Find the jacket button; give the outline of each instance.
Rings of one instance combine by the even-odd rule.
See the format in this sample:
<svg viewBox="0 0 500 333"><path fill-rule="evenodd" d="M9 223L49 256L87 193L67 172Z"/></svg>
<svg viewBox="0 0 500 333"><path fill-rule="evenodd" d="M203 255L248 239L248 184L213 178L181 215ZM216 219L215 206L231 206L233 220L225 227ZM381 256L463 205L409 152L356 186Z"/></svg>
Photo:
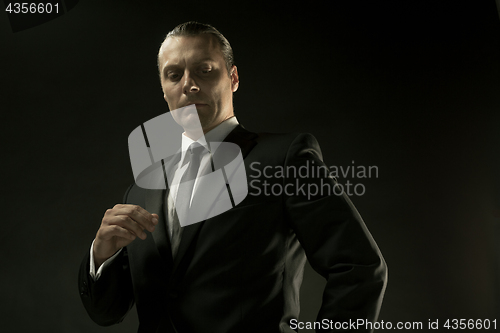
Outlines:
<svg viewBox="0 0 500 333"><path fill-rule="evenodd" d="M87 282L85 281L84 280L83 284L80 289L80 295L83 296L88 296L88 291Z"/></svg>

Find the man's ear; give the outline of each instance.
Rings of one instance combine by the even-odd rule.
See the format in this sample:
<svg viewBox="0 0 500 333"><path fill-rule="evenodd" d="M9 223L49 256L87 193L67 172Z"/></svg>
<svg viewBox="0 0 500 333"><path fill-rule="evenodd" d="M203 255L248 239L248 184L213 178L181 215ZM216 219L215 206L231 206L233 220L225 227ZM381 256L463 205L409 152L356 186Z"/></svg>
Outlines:
<svg viewBox="0 0 500 333"><path fill-rule="evenodd" d="M231 89L233 93L236 92L239 86L239 78L237 68L234 64L231 68L230 72L231 84Z"/></svg>

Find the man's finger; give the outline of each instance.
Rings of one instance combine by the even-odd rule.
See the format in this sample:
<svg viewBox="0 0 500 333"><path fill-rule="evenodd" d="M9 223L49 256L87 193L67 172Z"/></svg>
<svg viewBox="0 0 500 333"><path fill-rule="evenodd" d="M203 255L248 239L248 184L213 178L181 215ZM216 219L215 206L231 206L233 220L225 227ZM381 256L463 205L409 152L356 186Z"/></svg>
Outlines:
<svg viewBox="0 0 500 333"><path fill-rule="evenodd" d="M128 230L132 233L139 237L139 238L144 239L146 238L146 234L143 231L145 228L140 224L127 215L116 215L118 216L113 216L109 217L104 220L106 225L110 226L117 225Z"/></svg>
<svg viewBox="0 0 500 333"><path fill-rule="evenodd" d="M158 215L154 214L151 214L140 206L128 205L121 205L120 207L114 208L109 212L107 210L107 214L116 216L123 215L129 216L133 220L139 224L144 228L153 233L155 226L158 222Z"/></svg>
<svg viewBox="0 0 500 333"><path fill-rule="evenodd" d="M111 225L106 228L101 229L101 235L103 239L110 239L113 237L117 237L124 238L130 240L135 240L136 236L134 233L129 230L118 225Z"/></svg>

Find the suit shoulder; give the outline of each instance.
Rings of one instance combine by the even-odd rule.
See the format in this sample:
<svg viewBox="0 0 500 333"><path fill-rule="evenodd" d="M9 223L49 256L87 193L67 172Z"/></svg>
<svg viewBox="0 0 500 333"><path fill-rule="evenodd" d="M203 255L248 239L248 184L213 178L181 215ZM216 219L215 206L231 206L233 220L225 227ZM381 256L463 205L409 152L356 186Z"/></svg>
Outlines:
<svg viewBox="0 0 500 333"><path fill-rule="evenodd" d="M298 132L288 133L277 133L261 132L256 134L258 135L257 142L274 142L286 145L286 144L290 145L295 142L296 143L317 144L316 138L310 133L302 133Z"/></svg>
<svg viewBox="0 0 500 333"><path fill-rule="evenodd" d="M257 146L257 151L265 151L267 157L274 156L274 160L284 162L289 158L311 153L318 155L321 160L322 156L321 150L317 141L313 135L309 133L257 133L258 137L256 138Z"/></svg>
<svg viewBox="0 0 500 333"><path fill-rule="evenodd" d="M284 152L289 151L293 151L307 149L312 149L321 152L319 144L315 137L309 133L258 133L257 143L262 144L271 149L273 148L283 150Z"/></svg>

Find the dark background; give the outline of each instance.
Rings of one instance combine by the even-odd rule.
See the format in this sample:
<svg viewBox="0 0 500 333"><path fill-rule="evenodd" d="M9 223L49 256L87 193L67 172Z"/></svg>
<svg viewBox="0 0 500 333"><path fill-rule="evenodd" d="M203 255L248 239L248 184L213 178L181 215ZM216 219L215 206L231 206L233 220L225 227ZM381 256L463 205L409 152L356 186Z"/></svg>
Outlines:
<svg viewBox="0 0 500 333"><path fill-rule="evenodd" d="M378 178L350 180L366 185L365 195L351 197L381 248L389 268L389 282L379 321L423 321L452 318L500 320L500 186L499 182L500 106L500 22L495 1L371 1L289 2L140 1L82 1L67 13L47 23L13 34L6 14L0 14L0 36L2 185L1 282L1 331L12 332L136 332L137 318L134 309L120 326L100 328L89 319L78 297L77 272L82 255L88 250L105 210L118 202L133 179L128 155L127 136L138 125L167 111L157 76L156 53L166 33L179 23L193 19L215 25L233 44L241 82L234 99L237 118L248 130L279 132L311 132L319 139L327 165L345 166L354 165L379 166ZM302 291L302 320L313 320L321 301L322 278L308 269Z"/></svg>

